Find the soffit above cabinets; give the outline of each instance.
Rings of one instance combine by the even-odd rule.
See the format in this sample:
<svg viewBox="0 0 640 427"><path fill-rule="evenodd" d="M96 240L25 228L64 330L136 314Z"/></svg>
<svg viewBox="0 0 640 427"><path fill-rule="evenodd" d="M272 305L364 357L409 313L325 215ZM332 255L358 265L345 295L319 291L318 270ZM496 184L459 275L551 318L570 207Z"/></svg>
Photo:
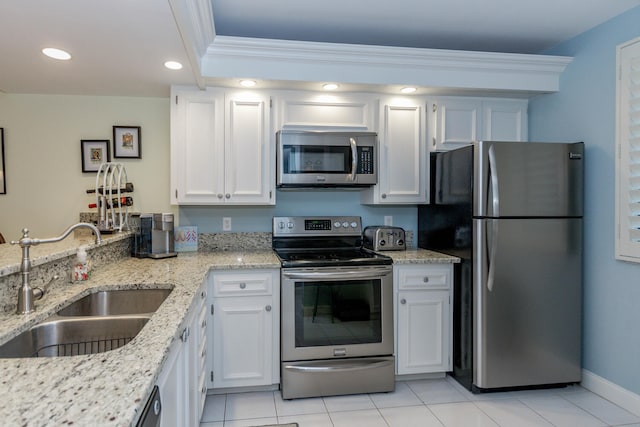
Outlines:
<svg viewBox="0 0 640 427"><path fill-rule="evenodd" d="M559 76L573 58L557 56L433 49L252 38L216 35L213 22L207 18L213 15L210 0L169 0L199 86L237 86L237 79L248 78L264 81L263 87L278 89L310 89L309 83L333 81L349 86L355 91L393 92L397 86L411 85L423 88L422 93L443 93L461 95L491 95L527 97L533 94L559 91Z"/></svg>

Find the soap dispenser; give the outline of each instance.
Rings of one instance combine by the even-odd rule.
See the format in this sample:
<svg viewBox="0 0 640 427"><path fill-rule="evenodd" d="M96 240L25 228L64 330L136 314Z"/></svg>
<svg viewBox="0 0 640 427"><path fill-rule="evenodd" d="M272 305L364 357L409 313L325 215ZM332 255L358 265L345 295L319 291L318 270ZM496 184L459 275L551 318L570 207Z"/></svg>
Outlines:
<svg viewBox="0 0 640 427"><path fill-rule="evenodd" d="M74 265L73 272L73 281L85 281L89 279L90 273L89 263L87 257L86 246L80 246L77 251L76 258Z"/></svg>

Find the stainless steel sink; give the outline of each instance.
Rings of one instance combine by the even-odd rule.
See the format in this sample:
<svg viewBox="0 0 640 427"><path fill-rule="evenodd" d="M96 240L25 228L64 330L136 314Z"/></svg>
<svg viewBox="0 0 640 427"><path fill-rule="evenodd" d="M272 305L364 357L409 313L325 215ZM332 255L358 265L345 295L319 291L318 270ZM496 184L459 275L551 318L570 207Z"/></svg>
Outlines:
<svg viewBox="0 0 640 427"><path fill-rule="evenodd" d="M126 290L113 290L96 292L86 296L57 312L59 316L101 316L133 314L150 313L154 313L171 292L171 289L130 289Z"/></svg>
<svg viewBox="0 0 640 427"><path fill-rule="evenodd" d="M150 319L151 315L76 317L59 317L55 315L17 336L0 347L0 358L68 356L99 353L122 347L134 338Z"/></svg>
<svg viewBox="0 0 640 427"><path fill-rule="evenodd" d="M142 329L162 303L171 294L171 289L129 289L102 291L88 295L60 310L55 314L4 344L0 346L0 358L39 357L51 357L80 355L100 353L116 349L125 345L133 339Z"/></svg>

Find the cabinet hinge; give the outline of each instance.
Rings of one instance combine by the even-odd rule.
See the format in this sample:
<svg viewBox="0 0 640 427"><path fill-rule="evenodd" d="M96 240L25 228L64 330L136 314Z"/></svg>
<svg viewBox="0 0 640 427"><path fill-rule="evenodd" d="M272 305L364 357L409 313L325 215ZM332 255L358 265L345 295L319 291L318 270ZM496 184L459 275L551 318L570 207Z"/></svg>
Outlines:
<svg viewBox="0 0 640 427"><path fill-rule="evenodd" d="M214 305L212 304L211 303L210 310L211 315L214 315Z"/></svg>
<svg viewBox="0 0 640 427"><path fill-rule="evenodd" d="M269 194L269 199L272 199L272 192L270 189Z"/></svg>
<svg viewBox="0 0 640 427"><path fill-rule="evenodd" d="M178 95L176 95L175 98L175 103L177 106L178 102Z"/></svg>
<svg viewBox="0 0 640 427"><path fill-rule="evenodd" d="M272 108L273 106L273 101L271 97L269 100L269 107Z"/></svg>
<svg viewBox="0 0 640 427"><path fill-rule="evenodd" d="M212 383L214 380L214 373L212 370L210 373L210 379Z"/></svg>
<svg viewBox="0 0 640 427"><path fill-rule="evenodd" d="M432 112L434 112L434 114L437 110L437 106L434 102L434 104L432 104Z"/></svg>

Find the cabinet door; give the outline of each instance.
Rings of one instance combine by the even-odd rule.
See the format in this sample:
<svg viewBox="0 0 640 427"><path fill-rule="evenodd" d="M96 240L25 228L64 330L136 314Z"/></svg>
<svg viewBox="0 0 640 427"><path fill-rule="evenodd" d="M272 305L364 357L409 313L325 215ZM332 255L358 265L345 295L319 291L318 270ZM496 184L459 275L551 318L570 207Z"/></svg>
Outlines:
<svg viewBox="0 0 640 427"><path fill-rule="evenodd" d="M180 425L185 425L185 420L188 408L185 407L186 402L185 395L187 391L185 387L185 352L183 351L184 343L180 340L176 340L171 346L168 357L158 378L157 383L160 394L162 408L161 423L161 427L172 427Z"/></svg>
<svg viewBox="0 0 640 427"><path fill-rule="evenodd" d="M202 90L189 88L173 87L172 91L171 116L171 203L176 204L210 204L223 203L224 189L224 97L222 91L209 88Z"/></svg>
<svg viewBox="0 0 640 427"><path fill-rule="evenodd" d="M481 126L482 102L477 99L471 99L457 98L453 99L445 98L439 98L434 105L435 113L435 124L433 146L434 150L447 150L460 147L468 144L479 139L481 135Z"/></svg>
<svg viewBox="0 0 640 427"><path fill-rule="evenodd" d="M271 296L257 296L255 297L238 297L214 298L213 333L213 347L215 351L213 358L213 388L244 386L272 385L273 337L274 313Z"/></svg>
<svg viewBox="0 0 640 427"><path fill-rule="evenodd" d="M320 128L331 130L347 129L352 130L373 130L375 102L373 96L354 94L347 95L339 94L292 92L282 91L277 98L278 116L276 129L311 129L316 130Z"/></svg>
<svg viewBox="0 0 640 427"><path fill-rule="evenodd" d="M204 287L199 291L198 300L189 329L189 335L187 343L188 353L188 383L187 387L189 399L189 411L187 415L189 418L189 425L194 426L199 425L206 397L205 376L206 338L206 288Z"/></svg>
<svg viewBox="0 0 640 427"><path fill-rule="evenodd" d="M275 162L272 136L270 130L270 100L268 96L255 92L227 93L225 112L225 196L226 203L235 204L275 204L274 172Z"/></svg>
<svg viewBox="0 0 640 427"><path fill-rule="evenodd" d="M450 304L448 291L407 291L398 293L397 304L397 374L416 374L421 373L444 372L450 370Z"/></svg>
<svg viewBox="0 0 640 427"><path fill-rule="evenodd" d="M482 102L483 128L483 140L492 141L525 141L528 139L527 116L528 101L524 100L487 100Z"/></svg>
<svg viewBox="0 0 640 427"><path fill-rule="evenodd" d="M425 144L426 135L424 105L411 100L404 100L396 103L383 103L381 111L381 124L379 132L378 183L374 188L362 191L362 202L377 204L413 204L426 202L426 178L428 174L426 157L427 151Z"/></svg>

